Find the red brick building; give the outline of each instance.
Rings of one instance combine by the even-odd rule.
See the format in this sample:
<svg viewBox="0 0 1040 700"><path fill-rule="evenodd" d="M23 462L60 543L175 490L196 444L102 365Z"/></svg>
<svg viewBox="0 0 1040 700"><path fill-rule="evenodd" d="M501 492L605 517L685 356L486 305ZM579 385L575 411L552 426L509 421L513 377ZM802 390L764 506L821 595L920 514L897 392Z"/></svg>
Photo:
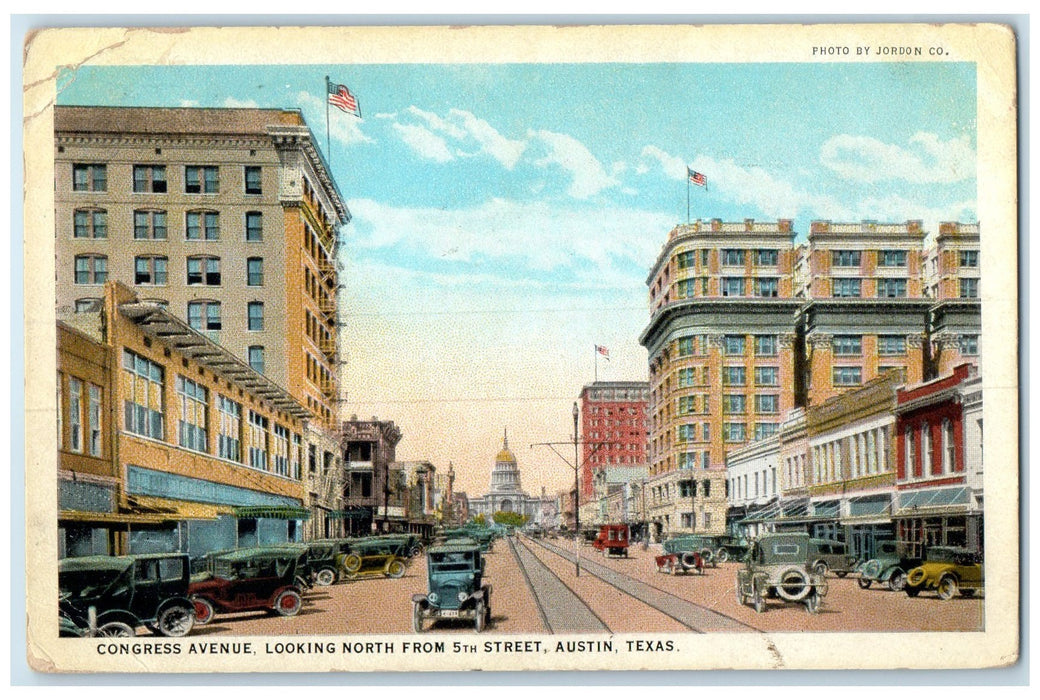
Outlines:
<svg viewBox="0 0 1040 700"><path fill-rule="evenodd" d="M608 466L639 466L648 464L648 422L649 386L647 382L607 381L597 381L583 387L580 397L581 433L584 441L581 459L581 501L585 502L593 497L594 472L602 471Z"/></svg>

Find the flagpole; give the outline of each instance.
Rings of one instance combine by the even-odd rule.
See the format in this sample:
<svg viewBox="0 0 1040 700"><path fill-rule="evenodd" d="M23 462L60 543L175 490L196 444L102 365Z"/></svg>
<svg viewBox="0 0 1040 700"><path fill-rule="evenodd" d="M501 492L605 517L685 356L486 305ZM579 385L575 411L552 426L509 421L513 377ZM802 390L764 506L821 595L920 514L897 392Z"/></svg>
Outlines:
<svg viewBox="0 0 1040 700"><path fill-rule="evenodd" d="M327 148L327 153L330 169L332 164L331 151L330 124L329 104L330 82L330 77L325 75L326 85L326 97L325 101L326 109L326 126Z"/></svg>
<svg viewBox="0 0 1040 700"><path fill-rule="evenodd" d="M599 352L598 347L594 345L594 382L598 382L598 356Z"/></svg>
<svg viewBox="0 0 1040 700"><path fill-rule="evenodd" d="M690 184L689 167L688 172L686 179L687 187L687 224L691 223L690 222Z"/></svg>

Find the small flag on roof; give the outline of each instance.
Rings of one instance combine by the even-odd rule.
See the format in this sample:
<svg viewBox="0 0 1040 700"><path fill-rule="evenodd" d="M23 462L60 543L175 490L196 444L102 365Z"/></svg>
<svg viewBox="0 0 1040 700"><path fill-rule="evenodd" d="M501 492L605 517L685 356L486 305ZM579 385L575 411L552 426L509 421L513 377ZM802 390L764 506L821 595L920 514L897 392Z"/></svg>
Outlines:
<svg viewBox="0 0 1040 700"><path fill-rule="evenodd" d="M698 186L706 187L706 176L702 173L695 171L688 167L688 175L689 181Z"/></svg>
<svg viewBox="0 0 1040 700"><path fill-rule="evenodd" d="M359 104L356 98L345 85L337 84L327 81L328 103L345 112L350 113L360 118L361 114Z"/></svg>
<svg viewBox="0 0 1040 700"><path fill-rule="evenodd" d="M609 351L606 347L597 345L595 346L597 354L605 356L609 361Z"/></svg>

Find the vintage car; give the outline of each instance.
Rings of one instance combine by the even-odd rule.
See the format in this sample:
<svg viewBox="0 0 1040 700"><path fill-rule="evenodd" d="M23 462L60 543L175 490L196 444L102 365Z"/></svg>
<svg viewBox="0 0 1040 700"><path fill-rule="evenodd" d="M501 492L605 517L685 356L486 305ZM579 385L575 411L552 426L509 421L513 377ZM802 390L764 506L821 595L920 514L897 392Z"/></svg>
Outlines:
<svg viewBox="0 0 1040 700"><path fill-rule="evenodd" d="M860 588L867 589L874 583L883 583L892 591L902 591L905 585L907 572L920 565L921 559L907 556L901 543L894 541L879 541L875 548L874 556L861 564L856 568L859 575L857 582Z"/></svg>
<svg viewBox="0 0 1040 700"><path fill-rule="evenodd" d="M473 541L453 540L446 544L432 547L427 550L427 564L428 594L413 594L413 628L416 633L423 633L425 620L458 619L472 619L475 631L480 633L491 620L490 598L493 586L484 579L484 557L479 545Z"/></svg>
<svg viewBox="0 0 1040 700"><path fill-rule="evenodd" d="M309 581L316 585L323 587L333 585L339 578L339 569L336 563L336 557L349 547L349 541L342 539L328 539L305 542L308 548L306 563L306 574Z"/></svg>
<svg viewBox="0 0 1040 700"><path fill-rule="evenodd" d="M386 537L369 537L350 541L345 548L335 559L337 567L346 579L352 580L362 576L381 575L397 580L405 575L408 559L404 554L405 544L402 540Z"/></svg>
<svg viewBox="0 0 1040 700"><path fill-rule="evenodd" d="M303 602L299 573L306 556L306 548L279 546L246 548L217 553L211 557L209 571L194 575L188 588L194 607L196 623L203 625L208 624L218 614L262 610L268 610L283 616L293 616L299 613Z"/></svg>
<svg viewBox="0 0 1040 700"><path fill-rule="evenodd" d="M188 556L184 554L148 554L124 556L91 556L62 559L58 568L60 627L62 636L133 637L141 626L166 637L179 637L189 634L194 624L193 605L188 596L190 568Z"/></svg>
<svg viewBox="0 0 1040 700"><path fill-rule="evenodd" d="M948 600L959 594L965 597L971 597L978 591L984 589L984 573L981 554L963 547L941 546L927 547L923 563L908 572L904 589L909 597L916 597L922 590L935 590L940 599Z"/></svg>
<svg viewBox="0 0 1040 700"><path fill-rule="evenodd" d="M597 550L602 552L605 557L616 556L627 557L629 544L629 527L625 524L610 524L601 526L597 536L591 545Z"/></svg>
<svg viewBox="0 0 1040 700"><path fill-rule="evenodd" d="M675 575L694 571L699 574L703 574L706 564L701 552L697 550L695 541L689 536L667 539L663 544L663 554L654 557L658 572Z"/></svg>
<svg viewBox="0 0 1040 700"><path fill-rule="evenodd" d="M392 542L398 545L397 554L402 557L409 558L420 555L423 549L423 542L420 536L416 534L406 533L396 534L375 535L368 539L377 539Z"/></svg>
<svg viewBox="0 0 1040 700"><path fill-rule="evenodd" d="M849 554L846 543L836 540L817 538L811 538L809 545L810 558L813 571L821 576L825 575L830 571L836 574L839 578L843 578L849 573L853 572L856 567L856 559Z"/></svg>
<svg viewBox="0 0 1040 700"><path fill-rule="evenodd" d="M743 565L737 572L736 596L741 605L751 604L758 613L765 612L767 599L778 598L788 602L804 604L809 613L817 613L828 590L826 578L810 568L810 539L807 533L776 533L763 535L751 544Z"/></svg>

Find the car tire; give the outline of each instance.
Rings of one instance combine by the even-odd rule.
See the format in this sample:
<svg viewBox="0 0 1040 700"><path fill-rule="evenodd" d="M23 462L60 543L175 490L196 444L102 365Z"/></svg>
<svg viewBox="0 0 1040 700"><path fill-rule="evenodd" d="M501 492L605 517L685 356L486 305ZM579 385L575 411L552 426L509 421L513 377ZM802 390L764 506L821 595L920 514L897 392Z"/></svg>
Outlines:
<svg viewBox="0 0 1040 700"><path fill-rule="evenodd" d="M860 588L865 590L871 588L872 580L861 576L861 577L856 580Z"/></svg>
<svg viewBox="0 0 1040 700"><path fill-rule="evenodd" d="M729 554L727 550L721 547L716 553L716 560L720 563L726 563L729 559Z"/></svg>
<svg viewBox="0 0 1040 700"><path fill-rule="evenodd" d="M820 611L821 598L815 591L806 597L806 609L809 614L816 614Z"/></svg>
<svg viewBox="0 0 1040 700"><path fill-rule="evenodd" d="M205 625L210 623L213 619L215 615L215 607L210 601L204 598L195 598L192 600L194 607L195 624L200 625Z"/></svg>
<svg viewBox="0 0 1040 700"><path fill-rule="evenodd" d="M319 570L315 577L315 583L319 586L325 587L333 585L335 583L337 578L335 570L327 567Z"/></svg>
<svg viewBox="0 0 1040 700"><path fill-rule="evenodd" d="M477 633L483 632L486 622L486 609L483 600L478 600L475 607L474 620L474 628Z"/></svg>
<svg viewBox="0 0 1040 700"><path fill-rule="evenodd" d="M766 608L766 603L761 592L756 588L752 595L752 604L757 614L758 613L763 613Z"/></svg>
<svg viewBox="0 0 1040 700"><path fill-rule="evenodd" d="M684 568L697 568L697 563L698 555L693 552L686 552L682 554L681 561Z"/></svg>
<svg viewBox="0 0 1040 700"><path fill-rule="evenodd" d="M705 565L717 566L717 563L715 559L714 553L711 549L705 548L699 552L703 561Z"/></svg>
<svg viewBox="0 0 1040 700"><path fill-rule="evenodd" d="M956 579L953 575L947 574L941 577L936 588L937 593L939 598L944 601L949 600L956 596L958 592L958 587Z"/></svg>
<svg viewBox="0 0 1040 700"><path fill-rule="evenodd" d="M300 611L302 607L302 598L299 593L294 590L284 590L276 598L274 604L274 609L280 616L289 617L297 615Z"/></svg>
<svg viewBox="0 0 1040 700"><path fill-rule="evenodd" d="M424 631L423 627L424 623L424 614L423 607L420 603L416 602L413 607L413 615L412 619L414 632L421 635Z"/></svg>
<svg viewBox="0 0 1040 700"><path fill-rule="evenodd" d="M920 587L924 582L927 575L926 574L923 568L915 568L908 573L906 579L906 586Z"/></svg>
<svg viewBox="0 0 1040 700"><path fill-rule="evenodd" d="M401 560L395 559L387 563L385 571L386 576L392 579L399 579L403 577L406 569L405 565Z"/></svg>
<svg viewBox="0 0 1040 700"><path fill-rule="evenodd" d="M670 560L663 565L662 570L665 574L671 575L675 575L675 567L673 562Z"/></svg>
<svg viewBox="0 0 1040 700"><path fill-rule="evenodd" d="M743 606L747 604L747 598L743 591L741 584L740 584L739 579L736 585L736 598L739 606Z"/></svg>
<svg viewBox="0 0 1040 700"><path fill-rule="evenodd" d="M918 596L921 590L919 587L906 584L904 590L908 597L914 598Z"/></svg>
<svg viewBox="0 0 1040 700"><path fill-rule="evenodd" d="M777 582L775 588L777 595L789 602L799 602L813 592L812 582L809 575L804 571L796 566L792 566L780 572L776 579Z"/></svg>
<svg viewBox="0 0 1040 700"><path fill-rule="evenodd" d="M904 590L907 584L907 575L900 569L896 569L890 576L887 583L890 590L897 592Z"/></svg>
<svg viewBox="0 0 1040 700"><path fill-rule="evenodd" d="M350 554L343 559L343 569L349 574L355 574L360 570L362 563L361 557L356 554Z"/></svg>
<svg viewBox="0 0 1040 700"><path fill-rule="evenodd" d="M163 637L183 637L190 633L195 621L193 610L185 605L172 605L161 611L156 620L156 629Z"/></svg>
<svg viewBox="0 0 1040 700"><path fill-rule="evenodd" d="M98 627L96 636L101 637L135 637L136 633L134 627L123 621L115 620L104 623Z"/></svg>

